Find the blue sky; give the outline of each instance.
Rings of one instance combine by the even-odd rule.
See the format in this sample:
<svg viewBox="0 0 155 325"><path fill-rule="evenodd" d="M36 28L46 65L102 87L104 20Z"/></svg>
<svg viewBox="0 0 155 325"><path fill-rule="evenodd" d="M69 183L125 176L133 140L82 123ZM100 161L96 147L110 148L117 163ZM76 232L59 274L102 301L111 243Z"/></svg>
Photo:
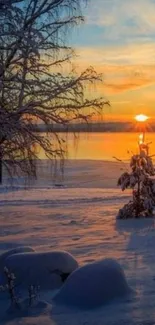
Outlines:
<svg viewBox="0 0 155 325"><path fill-rule="evenodd" d="M104 82L99 86L97 91L99 95L103 95L110 100L111 104L110 113L107 108L107 114L111 113L114 119L127 118L139 113L144 113L155 118L155 0L90 0L83 12L86 20L84 25L82 25L75 30L72 36L72 41L78 55L76 62L79 69L83 69L92 64L98 72L102 72L104 77Z"/></svg>

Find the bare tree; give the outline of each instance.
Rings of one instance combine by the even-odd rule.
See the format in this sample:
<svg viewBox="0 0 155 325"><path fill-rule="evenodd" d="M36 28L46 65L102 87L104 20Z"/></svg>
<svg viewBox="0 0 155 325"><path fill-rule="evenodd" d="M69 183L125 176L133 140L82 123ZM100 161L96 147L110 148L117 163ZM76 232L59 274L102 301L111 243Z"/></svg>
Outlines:
<svg viewBox="0 0 155 325"><path fill-rule="evenodd" d="M87 98L85 93L86 87L99 81L103 78L96 73L92 67L83 72L78 75L71 66L71 60L74 55L73 49L68 45L67 40L68 32L76 25L83 21L84 19L81 13L82 0L0 0L0 183L2 180L2 160L10 174L20 169L24 174L31 175L35 175L35 170L36 146L43 148L48 158L64 157L65 150L62 137L53 130L53 141L47 137L43 137L41 133L34 132L34 125L37 123L43 123L47 125L67 125L73 121L80 120L88 121L95 110L98 111L102 109L106 101L102 98Z"/></svg>

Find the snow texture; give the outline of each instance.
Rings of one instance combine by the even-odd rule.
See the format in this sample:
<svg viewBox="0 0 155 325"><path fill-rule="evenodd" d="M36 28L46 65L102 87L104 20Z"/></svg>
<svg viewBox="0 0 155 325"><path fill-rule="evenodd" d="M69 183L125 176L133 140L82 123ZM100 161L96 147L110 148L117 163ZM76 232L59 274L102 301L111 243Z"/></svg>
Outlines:
<svg viewBox="0 0 155 325"><path fill-rule="evenodd" d="M10 250L6 251L2 254L0 256L0 272L2 272L5 266L6 260L6 258L14 254L22 253L27 252L32 252L36 251L31 247L27 246L22 246L24 247L20 247L14 248Z"/></svg>
<svg viewBox="0 0 155 325"><path fill-rule="evenodd" d="M34 285L39 286L43 289L53 289L58 287L62 285L62 274L67 276L71 273L78 267L78 263L72 255L66 252L62 251L52 251L50 252L28 252L16 254L12 255L7 258L5 262L6 266L9 270L15 274L16 279L15 284L26 288L30 285Z"/></svg>
<svg viewBox="0 0 155 325"><path fill-rule="evenodd" d="M6 316L10 304L8 293L0 292L0 325L89 325L121 325L155 325L154 313L155 305L155 256L154 252L155 242L155 226L153 218L120 220L116 220L117 211L130 199L131 191L121 192L116 186L116 181L120 173L121 164L113 162L95 161L78 161L68 162L64 184L69 188L52 188L49 173L49 169L45 168L41 174L41 178L26 191L21 186L13 187L0 186L0 252L2 253L14 247L21 246L29 246L34 247L36 251L50 251L55 249L69 251L78 261L81 266L104 258L115 258L124 269L129 285L136 294L117 299L96 309L90 310L80 309L77 313L77 310L60 304L53 304L52 298L58 289L54 290L44 291L40 287L39 300L45 301L45 308L40 308L40 304L27 311L21 311L16 318L16 313ZM17 285L17 296L23 300L28 298L28 290L19 290L19 297Z"/></svg>
<svg viewBox="0 0 155 325"><path fill-rule="evenodd" d="M124 273L121 267L115 260L111 259L104 259L99 261L91 263L79 268L71 274L59 292L54 299L56 303L61 304L72 306L75 306L83 308L90 308L97 307L101 305L105 304L115 298L123 296L131 291L130 290L126 280Z"/></svg>

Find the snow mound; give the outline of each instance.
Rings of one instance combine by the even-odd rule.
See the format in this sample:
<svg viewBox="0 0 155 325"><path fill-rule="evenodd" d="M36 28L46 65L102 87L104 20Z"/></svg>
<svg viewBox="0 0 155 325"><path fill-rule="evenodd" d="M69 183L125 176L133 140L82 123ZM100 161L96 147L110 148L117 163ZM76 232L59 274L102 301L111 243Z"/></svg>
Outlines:
<svg viewBox="0 0 155 325"><path fill-rule="evenodd" d="M7 258L8 257L14 254L29 252L34 252L35 250L31 247L27 246L23 246L21 247L17 247L7 251L0 255L0 272L2 272L5 266L5 262Z"/></svg>
<svg viewBox="0 0 155 325"><path fill-rule="evenodd" d="M69 275L78 267L78 263L72 255L67 252L63 251L51 251L49 252L29 252L16 254L9 256L6 260L6 267L12 272L13 272L16 278L15 282L16 284L26 288L30 285L40 286L40 289L52 289L60 287ZM3 275L3 279L5 278Z"/></svg>
<svg viewBox="0 0 155 325"><path fill-rule="evenodd" d="M105 259L99 261L88 264L79 268L71 274L61 289L58 293L54 298L54 302L65 305L78 307L85 308L94 308L102 305L106 303L115 298L120 297L132 291L131 290L128 285L123 271L121 267L115 260L111 259Z"/></svg>

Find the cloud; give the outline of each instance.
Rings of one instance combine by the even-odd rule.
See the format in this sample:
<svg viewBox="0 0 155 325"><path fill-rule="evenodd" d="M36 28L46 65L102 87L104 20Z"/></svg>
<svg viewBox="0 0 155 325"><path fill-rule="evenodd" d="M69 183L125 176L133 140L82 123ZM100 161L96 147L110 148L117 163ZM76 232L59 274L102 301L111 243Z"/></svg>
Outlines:
<svg viewBox="0 0 155 325"><path fill-rule="evenodd" d="M117 39L124 37L123 42L130 41L137 38L141 39L141 37L148 37L146 38L154 37L153 33L155 32L155 1L153 0L92 0L88 6L87 13L87 24L91 25L95 25L103 27L103 40L113 41Z"/></svg>
<svg viewBox="0 0 155 325"><path fill-rule="evenodd" d="M144 79L139 79L131 81L127 79L126 80L122 80L122 82L115 84L117 83L110 83L112 84L104 83L103 89L104 87L104 91L107 91L108 89L108 93L121 93L125 91L128 91L140 88L145 87L152 84L152 80L145 78L146 79L142 78Z"/></svg>
<svg viewBox="0 0 155 325"><path fill-rule="evenodd" d="M78 57L77 58L77 63L81 60L89 65L97 65L95 66L102 65L108 65L110 70L111 65L121 66L128 65L155 65L155 43L149 42L151 43L143 43L139 44L135 43L126 45L119 45L107 46L107 45L92 47L78 47L77 50Z"/></svg>
<svg viewBox="0 0 155 325"><path fill-rule="evenodd" d="M90 0L86 13L86 25L82 27L77 43L77 51L79 55L76 61L79 71L83 70L90 65L94 67L98 72L103 73L104 82L97 87L97 94L106 96L113 105L113 110L119 114L126 114L139 112L143 108L144 113L149 114L154 114L155 73L155 0Z"/></svg>
<svg viewBox="0 0 155 325"><path fill-rule="evenodd" d="M106 46L91 48L93 47L87 47L79 48L78 51L79 56L76 59L76 63L80 72L85 69L91 64L98 72L103 74L104 83L98 85L98 91L99 93L108 95L126 92L150 86L155 84L155 44L149 43L147 44L142 44L140 45L134 44L126 46L119 45L111 47L106 47Z"/></svg>

